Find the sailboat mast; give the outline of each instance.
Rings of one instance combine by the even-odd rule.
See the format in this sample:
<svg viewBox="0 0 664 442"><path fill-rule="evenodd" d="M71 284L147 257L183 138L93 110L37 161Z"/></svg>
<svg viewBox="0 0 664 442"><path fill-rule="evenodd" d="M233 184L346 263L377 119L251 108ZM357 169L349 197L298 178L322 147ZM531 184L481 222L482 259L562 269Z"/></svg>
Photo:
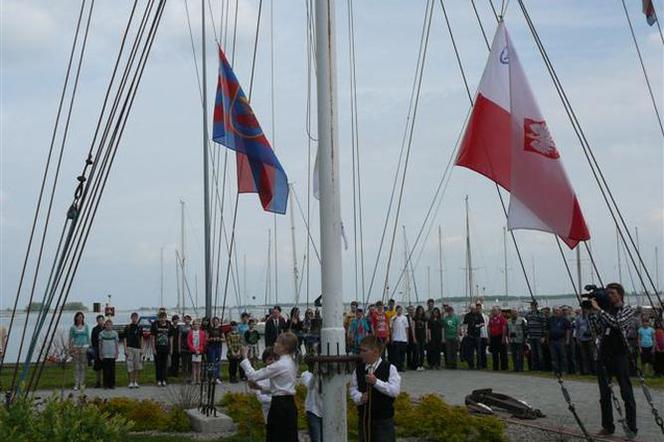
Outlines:
<svg viewBox="0 0 664 442"><path fill-rule="evenodd" d="M506 303L509 296L509 289L508 282L509 280L508 275L507 252L507 231L506 227L503 227L503 238L504 260L504 274L505 296L505 301Z"/></svg>
<svg viewBox="0 0 664 442"><path fill-rule="evenodd" d="M321 285L323 309L323 327L321 331L321 353L329 355L336 355L343 351L345 343L344 330L341 321L343 314L340 198L339 188L340 184L339 165L337 94L336 85L335 6L334 0L316 0L315 11L317 106L319 141L318 157L319 161L321 258ZM323 439L328 441L337 440L347 440L346 406L346 376L335 370L330 370L328 375L323 377Z"/></svg>
<svg viewBox="0 0 664 442"><path fill-rule="evenodd" d="M471 249L469 220L469 198L467 194L465 197L466 225L466 256L467 278L467 292L470 304L472 302L473 280L473 274Z"/></svg>
<svg viewBox="0 0 664 442"><path fill-rule="evenodd" d="M294 210L293 194L294 192L292 184L290 184L291 190L289 193L290 205L290 210L291 236L292 248L293 270L294 288L295 304L297 307L299 303L298 278L298 274L297 253L295 231Z"/></svg>
<svg viewBox="0 0 664 442"><path fill-rule="evenodd" d="M202 96L203 118L203 168L204 210L204 250L205 272L204 276L205 282L205 316L209 318L212 317L212 277L210 253L210 202L209 191L208 124L207 99L206 51L206 26L205 11L206 9L205 0L201 0L201 40L202 62Z"/></svg>
<svg viewBox="0 0 664 442"><path fill-rule="evenodd" d="M184 216L185 218L185 202L182 200L180 200L181 222L180 255L180 262L182 278L181 279L181 288L180 292L181 300L177 302L181 307L180 313L184 316L185 304L185 230L184 226L185 222Z"/></svg>
<svg viewBox="0 0 664 442"><path fill-rule="evenodd" d="M404 291L405 299L408 303L408 305L412 305L409 268L408 251L408 247L406 239L406 234L405 225L402 225L403 238L404 244Z"/></svg>
<svg viewBox="0 0 664 442"><path fill-rule="evenodd" d="M271 275L272 271L271 264L271 247L272 237L271 231L272 230L268 229L268 238L267 261L266 281L265 294L265 299L264 304L267 306L270 300L271 284Z"/></svg>
<svg viewBox="0 0 664 442"><path fill-rule="evenodd" d="M620 283L622 283L622 268L621 264L620 243L620 238L618 229L616 229L616 240L617 256L618 274Z"/></svg>
<svg viewBox="0 0 664 442"><path fill-rule="evenodd" d="M660 288L659 271L659 259L658 248L659 247L655 246L655 282L657 290L661 289Z"/></svg>
<svg viewBox="0 0 664 442"><path fill-rule="evenodd" d="M443 303L444 294L443 289L443 266L442 243L442 230L440 224L438 227L438 235L439 257L439 266L440 288L440 295L441 303Z"/></svg>
<svg viewBox="0 0 664 442"><path fill-rule="evenodd" d="M165 248L161 247L160 252L160 303L160 307L164 307L164 300L163 296L164 292L164 278L163 261L163 257L164 249Z"/></svg>
<svg viewBox="0 0 664 442"><path fill-rule="evenodd" d="M580 245L577 245L576 249L577 271L577 285L579 293L582 293L583 290L582 279L581 254L581 249Z"/></svg>

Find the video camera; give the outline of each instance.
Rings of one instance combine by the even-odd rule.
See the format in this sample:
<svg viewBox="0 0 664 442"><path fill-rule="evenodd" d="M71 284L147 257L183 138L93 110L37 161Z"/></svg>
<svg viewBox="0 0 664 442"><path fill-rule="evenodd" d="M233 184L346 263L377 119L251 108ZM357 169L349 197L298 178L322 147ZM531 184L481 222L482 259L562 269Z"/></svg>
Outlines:
<svg viewBox="0 0 664 442"><path fill-rule="evenodd" d="M608 293L606 289L602 287L598 287L595 285L591 284L584 286L584 289L587 293L581 295L582 298L581 307L585 309L592 309L592 305L591 300L595 299L602 310L609 310L610 304Z"/></svg>

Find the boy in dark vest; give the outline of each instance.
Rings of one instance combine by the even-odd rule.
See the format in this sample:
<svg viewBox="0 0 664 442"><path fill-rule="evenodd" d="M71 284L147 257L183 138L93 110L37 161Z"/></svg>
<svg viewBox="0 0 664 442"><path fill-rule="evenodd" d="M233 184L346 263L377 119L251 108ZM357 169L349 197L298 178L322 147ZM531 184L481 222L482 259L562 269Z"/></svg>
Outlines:
<svg viewBox="0 0 664 442"><path fill-rule="evenodd" d="M381 359L382 343L372 334L362 339L360 343L360 352L361 362L357 366L351 380L350 393L352 399L358 407L359 425L359 442L395 442L394 413L394 401L400 392L400 385L401 379L395 366Z"/></svg>

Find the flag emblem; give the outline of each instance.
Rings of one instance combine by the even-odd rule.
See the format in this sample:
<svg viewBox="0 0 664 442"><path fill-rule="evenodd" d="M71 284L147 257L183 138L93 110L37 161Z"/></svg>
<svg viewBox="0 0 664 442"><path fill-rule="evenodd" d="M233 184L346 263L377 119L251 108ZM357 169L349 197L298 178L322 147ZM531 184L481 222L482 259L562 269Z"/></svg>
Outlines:
<svg viewBox="0 0 664 442"><path fill-rule="evenodd" d="M524 136L525 134L524 149L527 151L537 153L552 159L558 159L560 155L557 149L554 141L550 133L545 121L538 121L527 118L524 121Z"/></svg>

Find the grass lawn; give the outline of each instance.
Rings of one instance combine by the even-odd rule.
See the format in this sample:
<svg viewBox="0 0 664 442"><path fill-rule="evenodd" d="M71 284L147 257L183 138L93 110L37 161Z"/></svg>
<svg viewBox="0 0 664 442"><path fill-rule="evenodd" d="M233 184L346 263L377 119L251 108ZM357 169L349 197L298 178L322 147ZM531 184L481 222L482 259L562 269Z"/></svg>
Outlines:
<svg viewBox="0 0 664 442"><path fill-rule="evenodd" d="M46 364L38 386L40 390L58 389L62 388L69 389L73 388L74 383L73 365L68 363L64 370L55 364ZM155 367L152 361L145 363L139 378L139 384L151 385L155 383ZM128 386L128 376L125 363L118 363L116 367L116 385L120 387ZM0 374L0 388L7 389L11 383L14 366L6 365ZM509 366L510 372L498 372L516 374L522 376L532 376L556 379L552 373L546 372L534 372L526 371L518 373L512 372L512 364L510 359ZM664 377L655 377L650 375L646 377L646 385L653 389L664 390ZM596 376L568 375L563 379L588 382L596 382ZM86 371L86 387L91 387L95 386L95 373L91 368ZM222 378L227 379L227 362L222 362L221 368ZM183 378L169 378L169 383L180 383ZM469 369L464 361L458 364L460 369ZM638 378L632 378L634 387L639 388ZM491 359L488 355L488 367L485 371L491 370ZM307 366L301 365L300 369L305 370ZM440 375L444 375L446 371L442 370Z"/></svg>

